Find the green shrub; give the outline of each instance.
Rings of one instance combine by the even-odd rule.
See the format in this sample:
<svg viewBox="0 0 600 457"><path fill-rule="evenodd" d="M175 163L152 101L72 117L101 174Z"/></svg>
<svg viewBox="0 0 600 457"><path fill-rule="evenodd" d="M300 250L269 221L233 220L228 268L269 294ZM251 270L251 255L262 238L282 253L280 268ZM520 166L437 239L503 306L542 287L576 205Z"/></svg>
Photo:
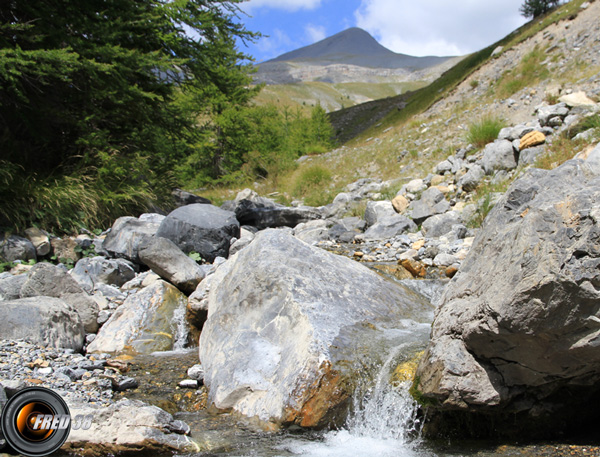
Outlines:
<svg viewBox="0 0 600 457"><path fill-rule="evenodd" d="M478 122L471 124L467 135L467 141L475 146L480 148L493 141L497 138L500 131L505 125L505 123L501 118L489 115L483 118Z"/></svg>
<svg viewBox="0 0 600 457"><path fill-rule="evenodd" d="M294 194L298 196L305 196L311 192L322 189L331 182L331 173L325 168L319 165L312 165L301 171L294 188Z"/></svg>

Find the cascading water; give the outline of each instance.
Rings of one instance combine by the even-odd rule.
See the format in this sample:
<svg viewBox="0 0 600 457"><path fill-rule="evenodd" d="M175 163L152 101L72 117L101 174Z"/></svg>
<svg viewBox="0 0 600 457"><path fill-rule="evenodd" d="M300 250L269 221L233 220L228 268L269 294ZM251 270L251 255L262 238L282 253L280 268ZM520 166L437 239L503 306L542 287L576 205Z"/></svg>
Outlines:
<svg viewBox="0 0 600 457"><path fill-rule="evenodd" d="M173 338L173 352L180 352L184 350L187 343L189 332L189 327L186 318L186 310L187 304L183 300L173 313L173 317L171 323L172 327L174 327Z"/></svg>
<svg viewBox="0 0 600 457"><path fill-rule="evenodd" d="M409 393L410 382L391 382L392 371L407 345L401 345L394 348L380 369L371 387L366 390L358 389L355 395L353 411L348 419L345 427L341 430L326 433L322 440L290 439L278 448L294 455L321 457L345 457L351 455L386 457L424 457L431 454L417 448L422 424L418 417L418 406Z"/></svg>

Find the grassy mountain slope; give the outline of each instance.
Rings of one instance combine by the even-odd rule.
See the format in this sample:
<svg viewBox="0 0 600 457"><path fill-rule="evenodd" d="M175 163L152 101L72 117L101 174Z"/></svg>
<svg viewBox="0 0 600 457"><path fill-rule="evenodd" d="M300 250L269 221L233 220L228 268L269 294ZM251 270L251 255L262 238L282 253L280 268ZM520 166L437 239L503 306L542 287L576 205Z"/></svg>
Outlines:
<svg viewBox="0 0 600 457"><path fill-rule="evenodd" d="M554 11L525 25L498 42L466 58L428 86L405 94L359 105L329 114L337 130L340 147L325 154L305 158L294 172L258 183L254 186L260 194L274 193L286 202L309 195L311 204L326 204L348 184L360 178L378 178L392 183L386 198L392 197L404 182L426 176L436 164L459 148L468 146L467 133L470 125L488 116L501 119L506 126L533 120L534 107L543 102L555 102L551 93L559 86L565 91L583 90L600 102L600 25L597 20L600 15L600 1L572 0ZM324 169L329 178L320 180L308 194L301 195L296 191L305 174ZM220 199L231 198L239 189L230 189L226 193L214 192L210 196ZM566 144L567 154L578 152ZM587 9L582 9L583 3L592 3ZM493 53L500 46L501 52Z"/></svg>

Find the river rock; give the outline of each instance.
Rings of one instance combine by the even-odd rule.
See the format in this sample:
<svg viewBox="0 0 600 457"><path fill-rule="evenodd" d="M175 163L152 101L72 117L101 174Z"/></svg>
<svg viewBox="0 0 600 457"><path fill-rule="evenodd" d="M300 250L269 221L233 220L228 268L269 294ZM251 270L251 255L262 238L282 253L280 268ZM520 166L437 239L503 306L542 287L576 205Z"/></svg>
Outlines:
<svg viewBox="0 0 600 457"><path fill-rule="evenodd" d="M19 236L13 235L8 236L0 235L0 258L6 262L13 262L18 260L25 261L37 259L36 250L33 244L27 239Z"/></svg>
<svg viewBox="0 0 600 457"><path fill-rule="evenodd" d="M78 313L71 306L60 299L53 297L38 296L0 302L0 335L5 339L24 339L32 343L58 348L71 349L75 351L81 351L85 335L85 331Z"/></svg>
<svg viewBox="0 0 600 457"><path fill-rule="evenodd" d="M333 222L329 220L317 220L299 224L294 229L294 235L299 239L309 244L316 244L319 242L324 241L329 239L330 228L333 226Z"/></svg>
<svg viewBox="0 0 600 457"><path fill-rule="evenodd" d="M394 214L393 216L389 216L379 219L378 222L367 229L363 236L365 241L378 241L390 239L407 232L413 232L417 230L417 225L412 220L405 216L398 214Z"/></svg>
<svg viewBox="0 0 600 457"><path fill-rule="evenodd" d="M204 259L212 263L216 257L228 257L229 253L230 241L233 237L240 238L240 225L236 218L234 213L208 204L193 204L176 209L165 218L157 232L157 236L169 239L185 253L196 252Z"/></svg>
<svg viewBox="0 0 600 457"><path fill-rule="evenodd" d="M21 289L27 278L26 274L14 275L14 276L9 274L7 277L0 279L0 300L12 300L16 299L21 298Z"/></svg>
<svg viewBox="0 0 600 457"><path fill-rule="evenodd" d="M530 169L512 185L491 212L461 268L445 291L433 325L431 341L417 372L416 391L432 405L428 416L441 418L442 424L471 424L475 434L493 430L494 437L500 434L555 437L558 432L584 424L597 423L599 417L596 403L600 395L600 320L598 315L600 298L600 167L594 168L595 151L587 161L572 160L551 171Z"/></svg>
<svg viewBox="0 0 600 457"><path fill-rule="evenodd" d="M72 427L68 438L62 450L95 455L99 453L106 455L137 452L141 449L154 455L165 453L182 452L186 453L197 452L199 448L189 437L181 433L190 428L185 424L174 419L171 414L155 406L151 406L139 401L124 399L108 406L77 403L68 404L72 417L80 416L84 417L89 416L93 418L91 426L87 431L82 428L76 430Z"/></svg>
<svg viewBox="0 0 600 457"><path fill-rule="evenodd" d="M266 199L254 200L245 199L240 201L235 210L235 215L241 224L253 226L261 230L268 228L287 227L293 228L299 224L323 218L323 214L319 209L305 206L293 207L288 207L278 204Z"/></svg>
<svg viewBox="0 0 600 457"><path fill-rule="evenodd" d="M100 256L89 257L79 260L73 269L70 274L85 291L90 293L96 289L99 284L114 285L119 287L134 278L136 273L132 265L127 261L123 259L107 259Z"/></svg>
<svg viewBox="0 0 600 457"><path fill-rule="evenodd" d="M51 247L48 235L36 227L32 227L25 230L25 235L31 242L34 246L36 251L37 256L43 257L50 253Z"/></svg>
<svg viewBox="0 0 600 457"><path fill-rule="evenodd" d="M436 238L444 235L452 231L453 227L461 222L461 217L459 213L455 211L449 211L449 212L431 217L424 222L422 226L422 230L425 235L430 238Z"/></svg>
<svg viewBox="0 0 600 457"><path fill-rule="evenodd" d="M420 199L412 202L409 208L409 214L416 224L420 224L427 219L436 214L444 213L449 210L450 206L449 202L445 200L444 194L437 187L432 187L424 191Z"/></svg>
<svg viewBox="0 0 600 457"><path fill-rule="evenodd" d="M188 256L171 241L158 236L153 238L145 245L140 248L139 255L141 261L162 278L173 284L187 294L191 294L196 288L205 275L204 271L200 265Z"/></svg>
<svg viewBox="0 0 600 457"><path fill-rule="evenodd" d="M79 285L76 280L63 270L60 266L56 266L48 263L37 263L27 274L27 278L21 289L21 297L26 297L47 296L59 298L73 307L79 315L82 323L86 332L91 333L95 333L98 328L97 320L99 309L97 304Z"/></svg>
<svg viewBox="0 0 600 457"><path fill-rule="evenodd" d="M121 305L101 328L96 338L88 347L87 352L118 353L130 348L139 353L147 353L171 350L178 337L178 326L174 315L180 313L182 319L188 300L176 287L160 279L149 286L128 297L123 305Z"/></svg>
<svg viewBox="0 0 600 457"><path fill-rule="evenodd" d="M368 201L366 207L364 216L366 224L370 227L370 226L375 225L379 221L386 218L398 215L390 201Z"/></svg>
<svg viewBox="0 0 600 457"><path fill-rule="evenodd" d="M511 170L517 167L517 160L515 156L515 152L511 141L505 140L498 140L487 145L484 149L481 163L485 173L489 175L498 170Z"/></svg>
<svg viewBox="0 0 600 457"><path fill-rule="evenodd" d="M380 340L386 333L392 340L395 336L408 343L422 340L408 336L428 332L426 322L431 318L432 306L420 296L404 287L386 280L357 262L310 246L282 231L267 230L258 234L254 242L223 265L214 273L208 297L209 313L200 338L200 360L204 369L204 382L209 390L209 403L220 409L229 409L270 424L296 424L306 427L317 427L339 422L345 414L360 370L356 364L362 355L370 363L379 359L386 344Z"/></svg>
<svg viewBox="0 0 600 457"><path fill-rule="evenodd" d="M138 252L140 245L147 243L157 232L165 216L157 215L153 215L156 217L143 217L143 214L140 218L128 217L122 217L116 220L103 243L103 248L113 256L127 259L138 264L140 263Z"/></svg>

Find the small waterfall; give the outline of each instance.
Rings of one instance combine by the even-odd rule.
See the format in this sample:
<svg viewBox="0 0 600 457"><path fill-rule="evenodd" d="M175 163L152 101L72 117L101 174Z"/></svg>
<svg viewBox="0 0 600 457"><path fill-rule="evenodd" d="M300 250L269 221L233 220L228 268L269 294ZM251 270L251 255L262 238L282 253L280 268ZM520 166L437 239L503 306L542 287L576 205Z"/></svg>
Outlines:
<svg viewBox="0 0 600 457"><path fill-rule="evenodd" d="M181 302L174 312L171 323L173 330L173 352L182 352L187 344L189 329L186 317L187 303L182 299Z"/></svg>
<svg viewBox="0 0 600 457"><path fill-rule="evenodd" d="M418 405L409 393L411 381L397 382L391 382L391 377L395 362L406 346L402 345L395 348L384 363L376 377L374 385L365 392L358 390L354 398L354 411L348 420L347 427L351 435L362 437L369 437L384 440L393 440L403 444L409 443L420 433L422 424L417 416L418 410Z"/></svg>
<svg viewBox="0 0 600 457"><path fill-rule="evenodd" d="M296 455L319 457L345 457L349 455L359 455L363 457L427 457L432 455L419 447L422 424L418 416L418 406L409 393L410 382L390 382L397 361L401 360L408 346L403 344L393 349L378 373L374 381L370 380L368 388L357 389L354 399L354 407L344 429L326 433L321 441L295 439L289 440L278 448Z"/></svg>

